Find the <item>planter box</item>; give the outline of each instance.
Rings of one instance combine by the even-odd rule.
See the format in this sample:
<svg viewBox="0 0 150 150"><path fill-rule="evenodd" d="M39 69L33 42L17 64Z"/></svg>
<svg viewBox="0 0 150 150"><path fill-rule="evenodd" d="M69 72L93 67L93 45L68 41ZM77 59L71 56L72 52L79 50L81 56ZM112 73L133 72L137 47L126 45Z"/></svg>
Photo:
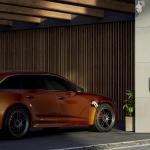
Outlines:
<svg viewBox="0 0 150 150"><path fill-rule="evenodd" d="M133 132L134 130L134 117L125 117L125 131L128 131Z"/></svg>

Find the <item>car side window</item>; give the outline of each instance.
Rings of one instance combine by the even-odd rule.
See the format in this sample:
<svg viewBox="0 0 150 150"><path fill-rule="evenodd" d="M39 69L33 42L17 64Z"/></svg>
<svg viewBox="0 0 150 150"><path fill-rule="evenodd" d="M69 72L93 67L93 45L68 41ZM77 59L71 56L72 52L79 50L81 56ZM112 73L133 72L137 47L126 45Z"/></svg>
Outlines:
<svg viewBox="0 0 150 150"><path fill-rule="evenodd" d="M22 75L20 76L21 80L20 78L21 82L21 88L24 89L34 89L32 90L39 89L46 89L46 86L44 84L44 80L42 76L43 75Z"/></svg>
<svg viewBox="0 0 150 150"><path fill-rule="evenodd" d="M0 84L0 89L20 89L21 87L21 86L20 82L16 76L11 76L7 78L1 83Z"/></svg>
<svg viewBox="0 0 150 150"><path fill-rule="evenodd" d="M47 89L50 90L54 90L63 91L67 91L67 88L66 87L58 78L50 76L46 76L45 79L46 79Z"/></svg>
<svg viewBox="0 0 150 150"><path fill-rule="evenodd" d="M76 92L77 88L78 87L74 84L73 84L67 80L64 79L56 76L46 75L15 75L16 76L11 76L6 79L1 83L0 84L0 89L29 89L33 90L38 89L50 90L67 91L72 91Z"/></svg>
<svg viewBox="0 0 150 150"><path fill-rule="evenodd" d="M46 78L47 88L48 90L52 90L67 91L76 91L76 86L68 81L64 79L54 76L47 76Z"/></svg>

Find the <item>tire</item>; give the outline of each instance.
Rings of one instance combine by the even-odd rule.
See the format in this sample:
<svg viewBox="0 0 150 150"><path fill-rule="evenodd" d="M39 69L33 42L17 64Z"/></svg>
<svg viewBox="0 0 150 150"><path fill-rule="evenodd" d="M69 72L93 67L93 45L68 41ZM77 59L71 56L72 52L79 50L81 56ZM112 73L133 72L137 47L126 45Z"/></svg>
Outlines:
<svg viewBox="0 0 150 150"><path fill-rule="evenodd" d="M18 106L16 107L14 107L10 109L7 113L5 117L4 124L4 132L6 133L13 138L19 139L20 138L24 137L27 133L29 129L30 125L29 113L28 112L25 108Z"/></svg>
<svg viewBox="0 0 150 150"><path fill-rule="evenodd" d="M95 117L94 124L93 128L97 131L104 132L106 132L110 131L113 127L115 123L115 114L113 108L108 104L103 104L101 105L97 108L97 109Z"/></svg>

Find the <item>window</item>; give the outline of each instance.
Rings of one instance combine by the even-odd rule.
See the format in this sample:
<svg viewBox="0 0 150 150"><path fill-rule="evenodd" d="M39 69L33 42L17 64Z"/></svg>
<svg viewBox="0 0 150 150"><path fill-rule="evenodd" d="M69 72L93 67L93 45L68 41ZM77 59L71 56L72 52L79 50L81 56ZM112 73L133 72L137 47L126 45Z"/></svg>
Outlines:
<svg viewBox="0 0 150 150"><path fill-rule="evenodd" d="M44 83L44 80L42 75L20 75L20 77L19 77L21 81L21 85L22 89L46 89L46 87Z"/></svg>
<svg viewBox="0 0 150 150"><path fill-rule="evenodd" d="M45 89L47 88L45 84L44 85L44 80L42 76L40 75L17 75L9 77L0 84L0 89Z"/></svg>
<svg viewBox="0 0 150 150"><path fill-rule="evenodd" d="M46 78L47 89L52 90L67 91L76 91L76 86L68 81L58 77L54 76L48 76L44 77Z"/></svg>
<svg viewBox="0 0 150 150"><path fill-rule="evenodd" d="M67 91L67 89L65 85L61 82L60 81L58 78L52 76L48 76L46 77L47 89L50 90L56 90L63 91Z"/></svg>
<svg viewBox="0 0 150 150"><path fill-rule="evenodd" d="M20 89L21 87L21 86L20 82L16 76L11 76L9 77L3 81L0 85L0 89Z"/></svg>
<svg viewBox="0 0 150 150"><path fill-rule="evenodd" d="M27 89L31 90L38 89L50 90L67 91L72 91L76 92L78 87L74 84L60 77L55 76L51 75L14 75L16 76L11 76L9 77L1 83L0 84L0 89Z"/></svg>

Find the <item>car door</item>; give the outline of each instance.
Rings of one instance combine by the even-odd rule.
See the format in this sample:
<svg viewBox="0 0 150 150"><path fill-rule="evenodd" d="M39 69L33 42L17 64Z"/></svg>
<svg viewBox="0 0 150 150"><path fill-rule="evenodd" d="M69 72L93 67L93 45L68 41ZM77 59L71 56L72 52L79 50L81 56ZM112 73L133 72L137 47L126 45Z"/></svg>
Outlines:
<svg viewBox="0 0 150 150"><path fill-rule="evenodd" d="M88 100L84 97L78 94L77 94L76 90L76 86L70 82L60 77L54 76L52 76L50 80L51 84L56 91L56 97L58 104L59 113L58 122L59 123L63 125L86 125L88 124L89 108L90 104L89 100Z"/></svg>
<svg viewBox="0 0 150 150"><path fill-rule="evenodd" d="M23 75L25 76L21 76L22 86L22 88L26 91L24 94L24 100L29 103L30 103L30 106L32 106L32 112L34 120L34 124L40 125L40 127L50 126L54 126L57 124L58 112L58 103L56 100L56 93L48 89L47 88L44 81L44 75Z"/></svg>

